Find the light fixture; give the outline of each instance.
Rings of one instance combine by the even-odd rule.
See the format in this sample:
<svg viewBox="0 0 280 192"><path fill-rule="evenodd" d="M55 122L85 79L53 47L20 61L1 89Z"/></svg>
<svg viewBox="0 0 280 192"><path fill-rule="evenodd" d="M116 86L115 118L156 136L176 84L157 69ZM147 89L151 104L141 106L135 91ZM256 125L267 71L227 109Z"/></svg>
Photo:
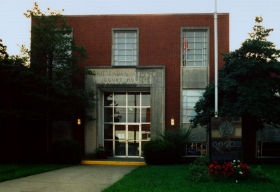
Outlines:
<svg viewBox="0 0 280 192"><path fill-rule="evenodd" d="M79 117L77 120L77 125L81 125L81 119Z"/></svg>
<svg viewBox="0 0 280 192"><path fill-rule="evenodd" d="M175 125L175 121L174 118L171 118L171 126L174 126Z"/></svg>

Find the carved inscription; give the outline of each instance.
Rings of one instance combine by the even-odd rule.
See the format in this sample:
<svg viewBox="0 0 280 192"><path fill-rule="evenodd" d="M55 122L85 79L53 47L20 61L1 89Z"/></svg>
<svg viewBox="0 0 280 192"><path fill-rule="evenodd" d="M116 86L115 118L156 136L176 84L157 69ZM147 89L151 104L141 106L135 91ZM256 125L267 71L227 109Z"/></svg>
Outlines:
<svg viewBox="0 0 280 192"><path fill-rule="evenodd" d="M156 76L156 72L153 71L137 72L135 70L131 69L121 69L123 70L117 69L112 69L108 70L104 69L101 70L97 69L99 70L94 70L95 74L96 81L99 83L106 84L151 84L152 76Z"/></svg>

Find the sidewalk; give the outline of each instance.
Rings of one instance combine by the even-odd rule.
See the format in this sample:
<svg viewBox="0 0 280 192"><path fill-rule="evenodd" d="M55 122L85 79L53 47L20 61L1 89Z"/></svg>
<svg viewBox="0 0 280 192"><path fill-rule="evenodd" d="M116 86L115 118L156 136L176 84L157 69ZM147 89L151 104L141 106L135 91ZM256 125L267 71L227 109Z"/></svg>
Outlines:
<svg viewBox="0 0 280 192"><path fill-rule="evenodd" d="M71 192L99 192L111 185L118 180L131 171L137 167L128 165L124 166L108 165L81 165L57 170L40 174L12 180L3 182L0 183L0 191L7 192Z"/></svg>

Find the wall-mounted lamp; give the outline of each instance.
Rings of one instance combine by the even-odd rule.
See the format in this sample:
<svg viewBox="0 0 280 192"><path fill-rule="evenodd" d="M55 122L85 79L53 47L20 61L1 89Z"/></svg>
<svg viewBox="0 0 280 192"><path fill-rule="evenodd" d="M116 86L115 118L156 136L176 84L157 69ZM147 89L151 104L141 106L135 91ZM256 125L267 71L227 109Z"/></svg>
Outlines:
<svg viewBox="0 0 280 192"><path fill-rule="evenodd" d="M174 118L171 118L171 126L174 126L175 125L175 121Z"/></svg>
<svg viewBox="0 0 280 192"><path fill-rule="evenodd" d="M77 125L81 125L81 119L79 117L77 120Z"/></svg>

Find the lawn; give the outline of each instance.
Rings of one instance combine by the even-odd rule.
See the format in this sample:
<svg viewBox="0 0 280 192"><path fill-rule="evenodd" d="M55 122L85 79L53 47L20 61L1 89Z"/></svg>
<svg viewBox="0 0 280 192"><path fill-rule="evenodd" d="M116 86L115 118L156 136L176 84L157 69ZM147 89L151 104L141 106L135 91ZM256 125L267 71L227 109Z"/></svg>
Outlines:
<svg viewBox="0 0 280 192"><path fill-rule="evenodd" d="M193 182L188 178L189 174L189 165L156 166L145 166L139 167L123 177L123 178L111 186L104 190L104 192L121 192L125 191L136 192L147 192L145 191L154 192L187 192L185 191L192 192L235 192L245 191L248 192L254 192L258 191L263 192L280 192L280 165L275 165L266 164L261 166L263 171L265 171L272 181L268 183L262 182L244 182L246 181L235 183L237 182Z"/></svg>
<svg viewBox="0 0 280 192"><path fill-rule="evenodd" d="M71 166L72 165L68 165L50 164L0 164L0 182L4 181L18 178L27 176L41 173L54 170Z"/></svg>

